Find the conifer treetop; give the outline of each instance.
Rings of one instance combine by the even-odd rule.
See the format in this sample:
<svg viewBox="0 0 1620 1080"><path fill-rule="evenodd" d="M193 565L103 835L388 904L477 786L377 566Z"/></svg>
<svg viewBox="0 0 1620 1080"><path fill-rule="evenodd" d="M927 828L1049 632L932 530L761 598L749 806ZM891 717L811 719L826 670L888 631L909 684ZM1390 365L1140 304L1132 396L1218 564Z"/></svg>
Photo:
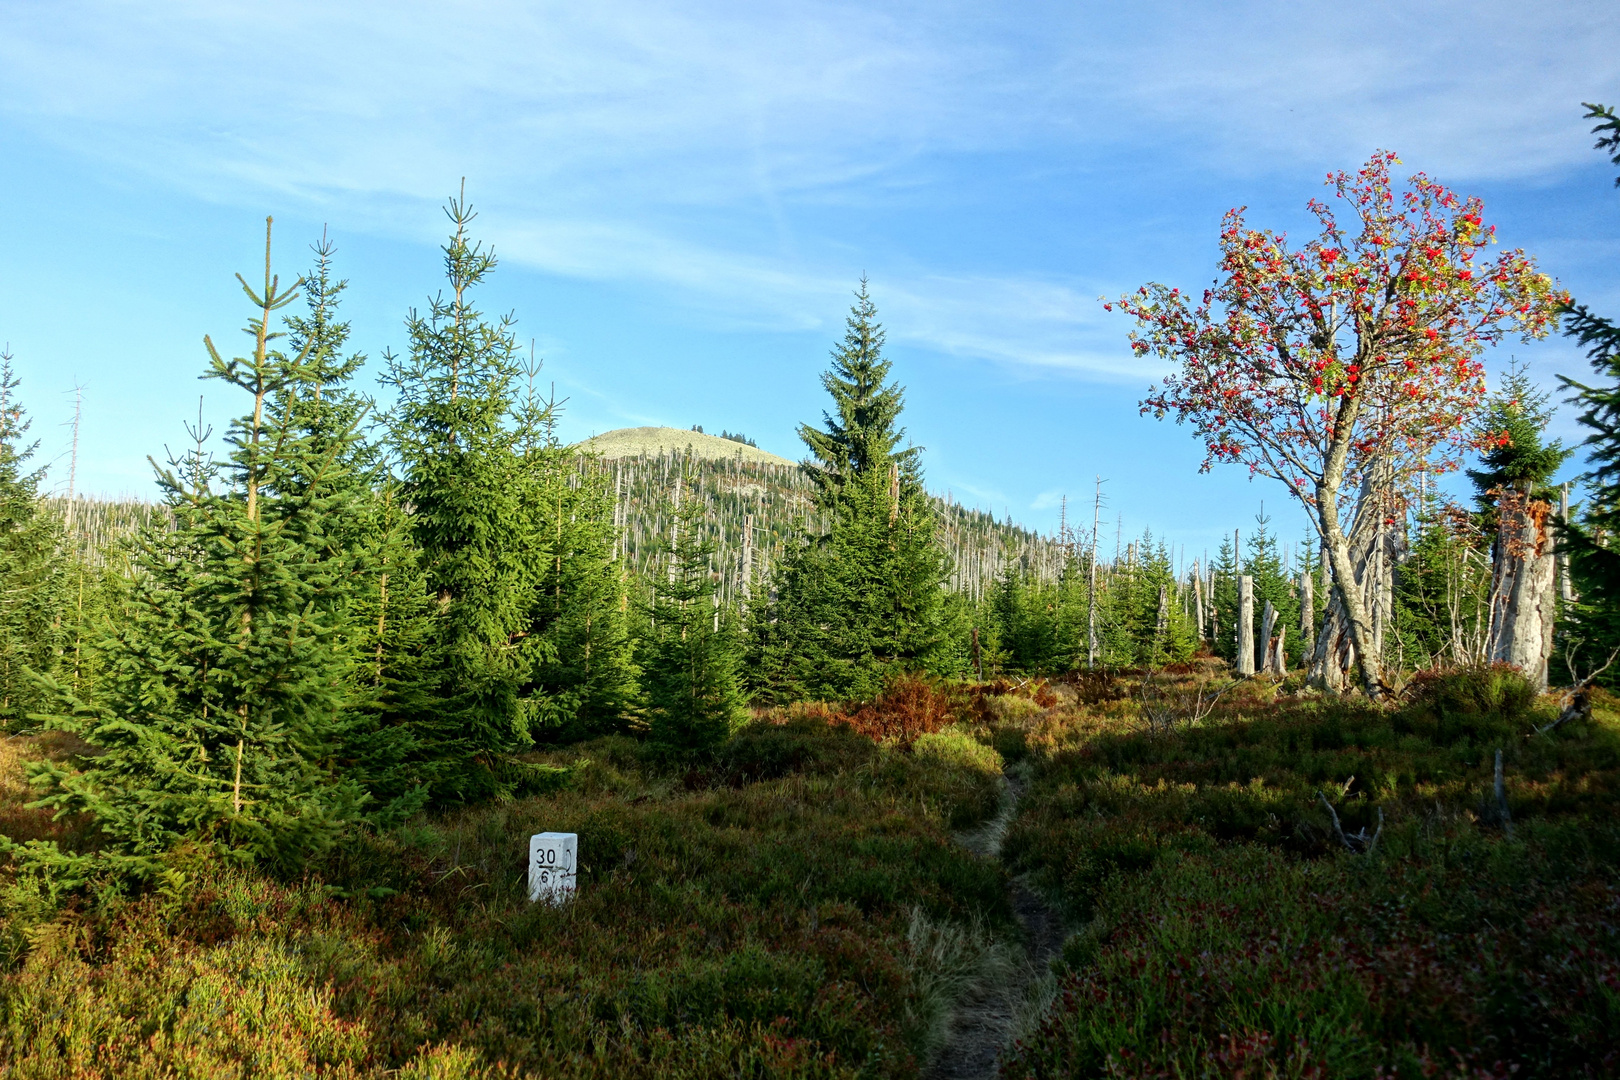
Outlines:
<svg viewBox="0 0 1620 1080"><path fill-rule="evenodd" d="M1501 489L1510 487L1536 498L1546 498L1545 486L1573 452L1557 440L1543 442L1543 431L1551 418L1550 393L1537 388L1522 364L1514 363L1490 401L1478 429L1483 446L1480 469L1466 472L1476 488L1480 509L1489 511Z"/></svg>
<svg viewBox="0 0 1620 1080"><path fill-rule="evenodd" d="M886 335L876 319L877 309L868 291L868 280L863 274L847 319L844 341L832 351L832 366L821 378L822 385L833 398L834 412L823 412L824 430L801 424L799 433L812 455L803 465L823 500L837 500L846 483L876 467L886 470L893 463L909 487L921 485L916 460L921 447L910 447L896 451L905 437L905 429L896 425L904 404L904 390L896 382L887 382L892 363L881 355Z"/></svg>
<svg viewBox="0 0 1620 1080"><path fill-rule="evenodd" d="M38 441L24 445L21 441L31 425L16 394L19 383L13 367L14 358L8 346L0 349L0 501L21 506L32 502L45 471L44 467L23 471L37 449Z"/></svg>

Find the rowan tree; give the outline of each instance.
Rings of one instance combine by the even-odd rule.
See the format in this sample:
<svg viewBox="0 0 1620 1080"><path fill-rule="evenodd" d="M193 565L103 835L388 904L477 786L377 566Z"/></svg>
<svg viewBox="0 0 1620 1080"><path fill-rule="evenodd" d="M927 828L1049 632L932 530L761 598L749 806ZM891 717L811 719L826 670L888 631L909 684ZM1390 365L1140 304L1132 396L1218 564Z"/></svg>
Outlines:
<svg viewBox="0 0 1620 1080"><path fill-rule="evenodd" d="M1344 521L1354 507L1346 496L1376 462L1389 463L1397 483L1420 463L1432 473L1454 469L1478 439L1475 421L1487 397L1482 352L1511 333L1540 338L1552 329L1564 295L1521 249L1485 257L1496 236L1477 197L1464 198L1419 173L1398 193L1389 177L1395 154L1379 151L1356 173L1336 172L1327 178L1346 219L1315 198L1307 205L1322 227L1319 235L1294 248L1284 234L1248 227L1242 207L1228 212L1222 224L1220 275L1198 300L1166 285L1147 284L1118 302L1139 324L1130 336L1135 353L1169 360L1175 369L1141 401L1142 412L1192 423L1205 446L1204 472L1219 462L1239 463L1282 482L1304 504L1328 550L1334 581L1349 617L1362 683L1371 697L1383 696L1383 674L1368 612L1356 584Z"/></svg>

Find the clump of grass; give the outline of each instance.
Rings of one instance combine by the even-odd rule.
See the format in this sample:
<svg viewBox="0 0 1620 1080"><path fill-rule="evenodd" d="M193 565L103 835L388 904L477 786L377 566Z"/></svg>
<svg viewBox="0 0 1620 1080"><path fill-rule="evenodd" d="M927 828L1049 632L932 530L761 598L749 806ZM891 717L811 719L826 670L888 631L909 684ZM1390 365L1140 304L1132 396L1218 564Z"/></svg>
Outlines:
<svg viewBox="0 0 1620 1080"><path fill-rule="evenodd" d="M906 1025L923 1061L931 1061L945 1044L957 1003L976 991L1005 982L1012 974L1018 961L1017 954L1004 935L998 935L979 917L964 922L936 920L920 907L912 909L907 929L908 969L914 991L907 1008Z"/></svg>

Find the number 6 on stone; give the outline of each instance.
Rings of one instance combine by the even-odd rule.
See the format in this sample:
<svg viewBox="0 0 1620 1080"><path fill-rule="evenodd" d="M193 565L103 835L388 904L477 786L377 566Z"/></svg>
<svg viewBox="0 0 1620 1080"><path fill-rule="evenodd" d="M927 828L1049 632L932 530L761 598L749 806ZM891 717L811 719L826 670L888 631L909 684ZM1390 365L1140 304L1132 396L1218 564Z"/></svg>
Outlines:
<svg viewBox="0 0 1620 1080"><path fill-rule="evenodd" d="M573 896L576 890L577 834L571 833L546 832L533 835L530 840L528 884L530 902L544 901L553 905L560 905Z"/></svg>

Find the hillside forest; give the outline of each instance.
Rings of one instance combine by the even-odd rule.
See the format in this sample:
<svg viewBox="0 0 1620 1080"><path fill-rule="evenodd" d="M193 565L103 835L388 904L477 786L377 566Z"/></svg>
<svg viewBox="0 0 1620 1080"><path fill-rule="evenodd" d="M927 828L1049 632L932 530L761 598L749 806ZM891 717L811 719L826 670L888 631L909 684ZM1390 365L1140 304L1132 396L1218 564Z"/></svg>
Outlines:
<svg viewBox="0 0 1620 1080"><path fill-rule="evenodd" d="M562 441L563 412L506 318L482 311L479 290L499 267L464 196L448 200L442 278L404 322L406 347L369 357L350 336L340 252L323 238L292 273L268 218L262 267L238 276L245 332L203 341L201 375L236 404L224 431L188 420L181 450L156 462L150 502L49 494L10 353L0 364L0 1072L21 1077L1164 1077L1620 1076L1620 709L1610 691L1620 671L1620 327L1567 294L1526 252L1498 248L1483 205L1378 154L1309 204L1321 234L1300 242L1227 214L1215 284L1202 294L1155 282L1107 303L1132 350L1164 361L1140 408L1199 440L1209 468L1243 466L1272 492L1272 514L1228 522L1217 550L1191 553L1110 520L1100 479L1045 536L927 489L924 450L908 439L874 288L862 278L799 434L803 461L775 459L742 433ZM1561 381L1587 440L1573 447L1546 434L1556 399L1514 363L1486 372L1494 345L1569 334L1591 363ZM579 892L567 905L530 904L524 879L530 833L579 834ZM1620 118L1589 105L1600 148L1620 166Z"/></svg>

